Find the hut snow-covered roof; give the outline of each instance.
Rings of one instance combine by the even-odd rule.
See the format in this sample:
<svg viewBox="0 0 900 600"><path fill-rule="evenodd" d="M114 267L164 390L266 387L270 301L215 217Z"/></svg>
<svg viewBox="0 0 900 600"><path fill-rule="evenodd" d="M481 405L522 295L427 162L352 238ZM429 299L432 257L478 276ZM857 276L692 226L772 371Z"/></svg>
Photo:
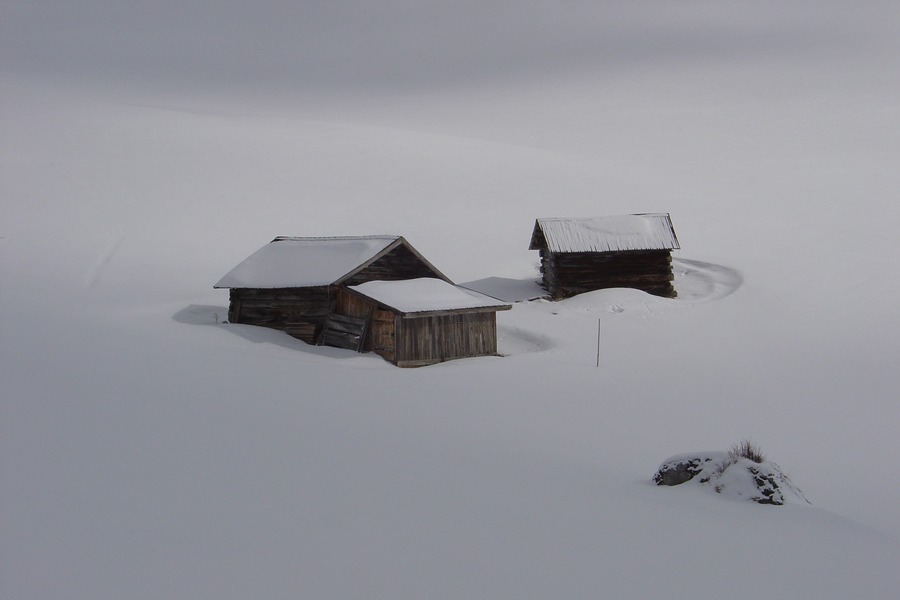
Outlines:
<svg viewBox="0 0 900 600"><path fill-rule="evenodd" d="M278 237L237 265L215 284L214 288L295 288L321 286L337 284L351 277L401 245L438 276L445 280L450 281L420 254L401 236L383 236L324 237Z"/></svg>
<svg viewBox="0 0 900 600"><path fill-rule="evenodd" d="M645 214L626 215L586 218L541 218L536 220L529 249L533 250L545 247L552 253L613 252L651 250L671 250L680 248L670 217L668 213L649 213Z"/></svg>
<svg viewBox="0 0 900 600"><path fill-rule="evenodd" d="M402 314L421 314L450 311L457 312L483 310L487 311L508 310L511 305L490 296L434 278L418 278L418 279L398 281L370 281L348 288Z"/></svg>

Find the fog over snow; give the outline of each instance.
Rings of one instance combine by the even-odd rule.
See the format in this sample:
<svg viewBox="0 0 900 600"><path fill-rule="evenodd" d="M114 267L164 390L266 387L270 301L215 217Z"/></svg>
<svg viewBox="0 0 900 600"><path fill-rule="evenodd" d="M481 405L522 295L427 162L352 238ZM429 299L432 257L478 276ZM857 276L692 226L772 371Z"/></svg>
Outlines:
<svg viewBox="0 0 900 600"><path fill-rule="evenodd" d="M900 320L897 315L900 207L900 4L884 1L636 2L303 2L50 0L38 3L3 0L0 7L0 592L3 598L758 598L893 598L900 583L900 485L897 481ZM278 331L226 323L228 294L211 286L275 236L402 235L454 282L514 304L498 316L501 357L462 360L418 369L397 369L376 355L309 346ZM603 290L556 303L537 299L538 254L527 249L535 218L669 212L682 248L674 253L676 299L656 298L635 290ZM766 507L692 486L657 487L649 480L662 459L684 452L719 452L748 437L781 466L810 502Z"/></svg>

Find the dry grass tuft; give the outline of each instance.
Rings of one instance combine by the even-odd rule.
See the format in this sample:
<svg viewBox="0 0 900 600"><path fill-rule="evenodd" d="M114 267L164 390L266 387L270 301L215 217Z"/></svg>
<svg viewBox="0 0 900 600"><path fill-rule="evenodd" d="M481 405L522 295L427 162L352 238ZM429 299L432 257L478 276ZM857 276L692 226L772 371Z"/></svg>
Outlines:
<svg viewBox="0 0 900 600"><path fill-rule="evenodd" d="M765 461L765 457L760 448L749 440L744 440L734 446L729 450L728 455L730 462L733 462L740 458L745 458L757 463L761 463Z"/></svg>

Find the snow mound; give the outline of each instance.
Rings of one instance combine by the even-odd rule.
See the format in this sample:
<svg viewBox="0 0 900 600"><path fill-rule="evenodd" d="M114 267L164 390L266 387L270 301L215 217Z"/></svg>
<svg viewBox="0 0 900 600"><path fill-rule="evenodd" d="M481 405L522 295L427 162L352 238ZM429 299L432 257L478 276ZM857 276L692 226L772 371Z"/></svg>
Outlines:
<svg viewBox="0 0 900 600"><path fill-rule="evenodd" d="M652 478L657 485L675 486L691 481L708 488L725 497L738 500L750 500L757 503L779 506L791 502L810 503L803 494L776 463L766 460L758 462L742 456L737 456L733 452L703 452L677 455L664 460Z"/></svg>

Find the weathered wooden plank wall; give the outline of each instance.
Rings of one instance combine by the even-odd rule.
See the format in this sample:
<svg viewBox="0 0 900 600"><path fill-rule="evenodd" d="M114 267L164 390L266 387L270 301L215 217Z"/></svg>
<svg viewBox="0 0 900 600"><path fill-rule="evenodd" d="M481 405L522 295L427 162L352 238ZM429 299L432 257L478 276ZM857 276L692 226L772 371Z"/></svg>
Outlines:
<svg viewBox="0 0 900 600"><path fill-rule="evenodd" d="M263 326L283 330L308 343L313 344L329 312L335 296L334 291L325 286L312 288L289 288L267 289L232 288L230 292L230 303L229 318L230 322Z"/></svg>
<svg viewBox="0 0 900 600"><path fill-rule="evenodd" d="M457 358L497 355L496 322L496 312L474 312L449 315L416 317L408 314L399 320L396 335L396 364L400 366L420 366Z"/></svg>
<svg viewBox="0 0 900 600"><path fill-rule="evenodd" d="M337 293L337 298L334 311L340 314L357 318L364 318L374 306L374 302L357 293L344 289L339 289Z"/></svg>
<svg viewBox="0 0 900 600"><path fill-rule="evenodd" d="M338 289L334 312L338 314L359 319L369 319L371 311L375 310L375 303L369 299L345 289ZM371 336L367 336L362 347L364 351L371 351L373 347Z"/></svg>
<svg viewBox="0 0 900 600"><path fill-rule="evenodd" d="M358 318L337 314L330 314L327 318L318 339L318 344L357 351L361 352L367 336L369 319L365 318Z"/></svg>
<svg viewBox="0 0 900 600"><path fill-rule="evenodd" d="M370 346L368 349L373 351L392 363L396 361L396 338L395 340L396 321L400 318L391 311L375 309L372 314L371 334L367 341Z"/></svg>
<svg viewBox="0 0 900 600"><path fill-rule="evenodd" d="M672 284L674 278L671 264L672 260L670 251L641 251L598 253L551 253L541 248L541 269L548 292L555 298L563 298L594 290L616 287L623 287L639 289L659 296L674 297L676 292Z"/></svg>

